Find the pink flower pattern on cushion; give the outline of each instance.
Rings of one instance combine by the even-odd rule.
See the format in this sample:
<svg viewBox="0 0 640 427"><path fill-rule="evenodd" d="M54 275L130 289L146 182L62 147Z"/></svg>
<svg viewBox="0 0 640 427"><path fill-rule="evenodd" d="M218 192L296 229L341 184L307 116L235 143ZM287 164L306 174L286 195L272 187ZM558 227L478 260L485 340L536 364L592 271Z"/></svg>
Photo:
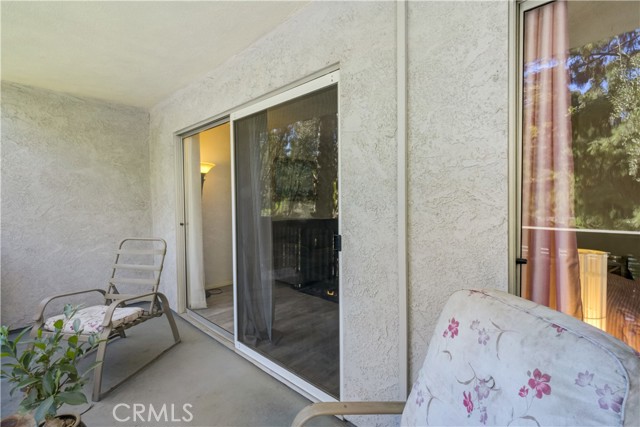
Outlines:
<svg viewBox="0 0 640 427"><path fill-rule="evenodd" d="M445 338L450 335L452 339L456 336L458 335L459 329L458 331L459 326L459 322L454 319L456 318L452 317L449 324L447 328L443 333L443 337L445 337Z"/></svg>
<svg viewBox="0 0 640 427"><path fill-rule="evenodd" d="M480 421L481 423L486 425L486 424L488 417L486 410L486 407L481 407L480 410L481 414Z"/></svg>
<svg viewBox="0 0 640 427"><path fill-rule="evenodd" d="M526 387L527 386L522 386L519 391L519 396L521 397L525 397L527 396L529 391Z"/></svg>
<svg viewBox="0 0 640 427"><path fill-rule="evenodd" d="M609 384L605 384L603 389L592 383L594 376L595 375L587 370L583 373L579 372L575 382L575 384L581 387L590 387L595 388L595 393L599 396L598 403L601 409L610 410L620 414L624 398L619 394L621 390L613 391Z"/></svg>
<svg viewBox="0 0 640 427"><path fill-rule="evenodd" d="M551 377L547 374L542 374L540 370L536 368L533 373L532 378L529 379L528 384L531 389L536 391L535 397L539 399L543 398L543 394L548 395L551 393L551 388L549 384Z"/></svg>
<svg viewBox="0 0 640 427"><path fill-rule="evenodd" d="M479 379L477 384L474 388L478 397L478 401L484 399L488 397L491 389L488 385L488 381L483 379Z"/></svg>
<svg viewBox="0 0 640 427"><path fill-rule="evenodd" d="M578 376L576 380L575 379L575 384L580 386L583 387L590 385L593 378L594 374L590 374L588 370L584 372L586 373L578 373Z"/></svg>
<svg viewBox="0 0 640 427"><path fill-rule="evenodd" d="M535 399L535 398L540 399L545 395L551 395L551 387L549 383L551 379L551 376L547 374L543 374L537 367L533 372L527 370L527 375L530 377L528 383L520 388L518 394L520 397L525 399L526 405L525 412L516 418L533 420L537 425L541 425L534 416L530 415L529 412ZM529 398L526 398L529 394L529 389L531 390L536 393ZM527 385L530 387L527 390Z"/></svg>
<svg viewBox="0 0 640 427"><path fill-rule="evenodd" d="M466 408L468 415L469 417L474 409L474 405L472 401L471 392L467 393L468 392L463 392L463 396L464 398L463 403Z"/></svg>
<svg viewBox="0 0 640 427"><path fill-rule="evenodd" d="M486 424L488 418L487 409L487 401L492 391L496 391L500 390L496 386L495 379L491 376L484 378L479 378L470 362L469 365L474 375L470 379L465 381L457 379L458 383L467 386L472 384L472 389L469 393L463 392L464 399L463 402L467 410L467 416L470 417L476 408L480 413L479 419L481 424ZM476 404L473 403L473 392L475 390Z"/></svg>
<svg viewBox="0 0 640 427"><path fill-rule="evenodd" d="M620 413L623 401L623 397L618 395L618 393L613 391L607 383L603 389L597 388L596 392L598 396L601 396L598 402L600 407L605 410L610 409L617 413Z"/></svg>

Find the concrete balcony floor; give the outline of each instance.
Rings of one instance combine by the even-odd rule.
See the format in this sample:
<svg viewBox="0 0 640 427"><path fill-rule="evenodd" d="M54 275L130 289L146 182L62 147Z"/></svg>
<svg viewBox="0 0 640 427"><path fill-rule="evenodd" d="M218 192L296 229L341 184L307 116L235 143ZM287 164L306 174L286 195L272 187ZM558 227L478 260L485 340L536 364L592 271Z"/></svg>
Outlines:
<svg viewBox="0 0 640 427"><path fill-rule="evenodd" d="M311 402L179 317L175 316L182 339L181 343L167 352L154 362L103 397L100 402L80 406L61 408L60 412L84 412L81 417L88 427L117 426L289 426L298 412ZM166 318L160 317L127 330L127 339L117 339L108 346L102 390L107 390L160 352L172 342L170 330ZM9 385L2 381L2 418L16 411L19 401L19 392L12 399L8 393ZM343 426L349 424L332 417L314 419L313 426ZM166 406L166 416L161 412L159 421L149 410L151 404L156 415ZM95 358L91 354L81 363L88 366ZM89 397L93 380L92 376L85 389ZM140 412L134 414L136 407Z"/></svg>

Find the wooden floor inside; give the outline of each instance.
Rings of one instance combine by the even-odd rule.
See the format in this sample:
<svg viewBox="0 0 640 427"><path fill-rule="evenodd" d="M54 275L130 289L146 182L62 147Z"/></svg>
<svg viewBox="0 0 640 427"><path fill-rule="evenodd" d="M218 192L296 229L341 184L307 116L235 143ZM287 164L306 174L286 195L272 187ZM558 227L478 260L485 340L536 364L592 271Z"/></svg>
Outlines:
<svg viewBox="0 0 640 427"><path fill-rule="evenodd" d="M207 290L207 308L194 310L199 315L216 325L233 334L234 330L233 305L233 285L229 285L223 287Z"/></svg>
<svg viewBox="0 0 640 427"><path fill-rule="evenodd" d="M339 397L339 304L300 292L283 283L276 283L274 290L275 310L272 342L262 342L252 347L259 352L333 396ZM225 286L216 291L207 298L208 308L195 311L196 313L233 334L233 286Z"/></svg>

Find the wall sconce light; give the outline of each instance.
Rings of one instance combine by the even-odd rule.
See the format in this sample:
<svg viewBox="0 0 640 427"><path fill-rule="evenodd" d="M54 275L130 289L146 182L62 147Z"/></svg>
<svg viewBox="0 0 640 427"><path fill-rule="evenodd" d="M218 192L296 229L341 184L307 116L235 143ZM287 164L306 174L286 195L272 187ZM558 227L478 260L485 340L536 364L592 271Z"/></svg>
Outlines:
<svg viewBox="0 0 640 427"><path fill-rule="evenodd" d="M606 332L607 302L607 253L601 251L582 249L578 249L583 317L584 322L588 323Z"/></svg>
<svg viewBox="0 0 640 427"><path fill-rule="evenodd" d="M201 177L201 189L203 189L206 174L214 167L217 166L213 163L207 162L202 162L200 163Z"/></svg>

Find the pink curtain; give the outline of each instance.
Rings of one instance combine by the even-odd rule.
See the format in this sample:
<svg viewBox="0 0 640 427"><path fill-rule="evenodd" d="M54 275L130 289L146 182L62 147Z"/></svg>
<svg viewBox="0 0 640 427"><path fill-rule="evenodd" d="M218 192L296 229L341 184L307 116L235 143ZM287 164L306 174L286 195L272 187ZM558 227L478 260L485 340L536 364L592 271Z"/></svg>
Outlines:
<svg viewBox="0 0 640 427"><path fill-rule="evenodd" d="M573 163L570 106L569 77L566 63L568 50L567 17L567 3L562 0L525 12L523 128L522 257L528 259L528 264L523 266L521 296L582 319L577 245L575 232L567 229L575 227L573 184Z"/></svg>

